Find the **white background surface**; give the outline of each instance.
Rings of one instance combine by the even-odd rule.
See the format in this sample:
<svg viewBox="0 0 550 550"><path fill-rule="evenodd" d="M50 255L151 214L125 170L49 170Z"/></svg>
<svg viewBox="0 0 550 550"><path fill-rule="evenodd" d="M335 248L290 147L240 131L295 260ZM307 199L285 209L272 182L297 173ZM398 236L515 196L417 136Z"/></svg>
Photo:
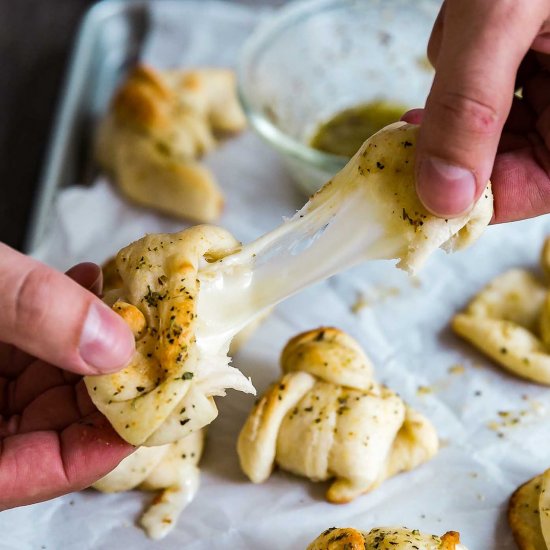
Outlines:
<svg viewBox="0 0 550 550"><path fill-rule="evenodd" d="M137 492L107 496L90 490L37 505L4 512L0 516L0 548L67 549L153 548L220 549L305 549L308 542L329 526L352 526L364 529L385 525L405 525L439 535L448 529L459 530L469 550L511 550L515 548L504 516L507 499L516 486L550 466L550 390L517 379L500 370L450 334L449 319L490 278L511 266L535 267L544 236L550 233L550 218L490 228L476 246L450 257L438 251L415 281L386 262L366 264L312 288L280 305L233 361L252 380L260 392L279 375L278 356L287 339L298 332L322 325L335 325L357 338L374 362L379 380L388 384L435 423L443 443L439 456L423 467L385 482L379 489L347 505L330 505L323 500L326 484L317 484L277 471L265 484L256 486L248 482L239 469L235 446L237 435L255 398L232 391L218 402L221 414L210 429L202 465L202 484L196 499L183 513L174 532L158 544L149 540L133 523L151 497ZM57 207L58 218L49 242L37 255L62 270L83 259L100 262L146 232L180 230L182 224L125 204L105 181L92 188L70 188L60 196ZM246 242L279 224L282 216L291 214L305 202L287 176L274 153L249 132L213 152L208 160L229 197L222 224ZM504 411L528 411L517 426L502 429L503 438L487 427ZM160 60L167 43L152 40L145 55ZM233 54L243 37L231 34L222 56ZM242 10L242 35L247 32L257 17ZM350 310L360 294L370 303L356 315ZM463 374L448 373L455 363L466 367ZM433 393L420 395L418 386L431 386ZM201 55L200 38L198 50L188 49L186 56Z"/></svg>

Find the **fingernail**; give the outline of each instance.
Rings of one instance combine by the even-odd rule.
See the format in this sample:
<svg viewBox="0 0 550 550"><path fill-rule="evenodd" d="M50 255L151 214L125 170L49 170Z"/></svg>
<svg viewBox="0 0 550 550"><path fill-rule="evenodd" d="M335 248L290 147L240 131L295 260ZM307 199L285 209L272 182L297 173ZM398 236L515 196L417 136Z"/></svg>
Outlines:
<svg viewBox="0 0 550 550"><path fill-rule="evenodd" d="M402 115L401 120L409 123L418 125L422 122L424 111L424 109L413 109L406 112Z"/></svg>
<svg viewBox="0 0 550 550"><path fill-rule="evenodd" d="M115 372L123 367L131 357L135 348L134 338L129 328L123 320L103 304L94 302L90 306L81 334L79 349L82 358L97 374Z"/></svg>
<svg viewBox="0 0 550 550"><path fill-rule="evenodd" d="M434 214L441 217L453 217L458 216L470 210L474 202L476 191L476 181L473 172L465 168L449 164L442 160L435 158L425 158L421 163L418 176L417 191L420 199L426 208Z"/></svg>
<svg viewBox="0 0 550 550"><path fill-rule="evenodd" d="M97 264L90 262L84 262L71 267L65 274L85 288L95 294L99 294L101 292L103 280L103 276L101 268Z"/></svg>
<svg viewBox="0 0 550 550"><path fill-rule="evenodd" d="M100 267L95 278L86 288L91 292L94 294L98 295L101 293L103 284L103 273Z"/></svg>

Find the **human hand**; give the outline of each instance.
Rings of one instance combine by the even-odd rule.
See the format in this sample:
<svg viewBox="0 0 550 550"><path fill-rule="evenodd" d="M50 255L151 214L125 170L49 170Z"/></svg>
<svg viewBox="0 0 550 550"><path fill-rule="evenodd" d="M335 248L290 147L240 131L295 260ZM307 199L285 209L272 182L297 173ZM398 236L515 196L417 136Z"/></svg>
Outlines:
<svg viewBox="0 0 550 550"><path fill-rule="evenodd" d="M134 351L134 338L126 323L93 295L101 292L102 278L100 268L94 264L79 264L67 272L68 277L0 243L0 386L0 510L45 500L87 487L113 468L134 449L118 436L107 421L92 405L80 375L113 372L123 367Z"/></svg>
<svg viewBox="0 0 550 550"><path fill-rule="evenodd" d="M417 152L417 191L424 205L435 214L444 217L456 216L468 210L481 194L488 179L492 179L495 202L494 223L505 222L531 217L550 212L550 54L550 0L446 0L435 24L428 48L428 55L436 70L433 85L424 110L412 110L402 118L408 122L421 123ZM523 86L523 99L515 98L513 92Z"/></svg>

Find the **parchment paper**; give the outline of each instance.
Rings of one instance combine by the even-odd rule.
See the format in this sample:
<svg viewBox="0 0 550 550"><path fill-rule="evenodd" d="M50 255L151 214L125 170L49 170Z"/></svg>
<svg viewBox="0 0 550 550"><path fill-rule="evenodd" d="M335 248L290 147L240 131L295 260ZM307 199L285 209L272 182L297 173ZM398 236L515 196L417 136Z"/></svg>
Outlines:
<svg viewBox="0 0 550 550"><path fill-rule="evenodd" d="M255 398L230 391L227 397L217 400L221 415L209 428L207 447L201 464L202 480L197 498L183 513L173 533L161 542L151 542L134 523L151 496L136 492L108 496L89 490L45 503L3 512L0 516L0 549L40 549L183 548L196 550L229 549L305 549L308 542L329 526L352 526L365 529L385 525L404 525L437 534L457 529L470 550L511 550L515 547L504 516L508 497L520 483L550 467L550 390L518 379L502 371L450 334L449 319L482 285L507 268L520 265L535 269L543 238L550 233L550 218L542 218L488 229L480 242L467 251L450 256L438 251L418 278L411 279L388 262L366 264L309 289L280 305L233 361L252 380L260 393L279 375L278 356L286 340L298 332L322 325L336 325L358 339L374 362L378 378L434 421L444 445L439 455L427 465L387 481L380 488L346 505L334 506L323 501L326 484L318 484L278 471L263 485L253 485L240 473L235 447L237 435ZM59 195L55 225L48 241L35 255L61 270L83 259L100 262L146 232L180 230L184 224L131 206L122 200L108 183L101 179L91 188L71 187ZM274 227L305 202L285 173L275 153L250 132L228 142L206 159L224 187L228 200L221 223L245 242ZM177 59L168 46L177 37L178 21L165 20L144 51L147 59L170 64L208 58L202 36L222 14L220 6L207 11L184 55ZM226 63L259 16L255 12L227 7L239 23L240 33L228 34L220 63ZM514 427L488 426L502 421L500 411L510 411L521 419Z"/></svg>

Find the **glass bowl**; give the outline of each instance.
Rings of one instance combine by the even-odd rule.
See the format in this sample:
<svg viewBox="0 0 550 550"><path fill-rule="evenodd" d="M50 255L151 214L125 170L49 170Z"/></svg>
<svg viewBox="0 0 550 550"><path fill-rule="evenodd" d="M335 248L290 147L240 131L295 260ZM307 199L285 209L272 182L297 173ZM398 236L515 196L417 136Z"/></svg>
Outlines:
<svg viewBox="0 0 550 550"><path fill-rule="evenodd" d="M291 3L259 27L245 43L238 68L239 94L252 127L279 152L295 180L305 193L313 193L345 165L348 159L314 149L307 144L319 125L344 109L373 101L382 100L409 108L423 106L433 78L433 71L426 57L426 48L433 23L441 4L441 0L307 0Z"/></svg>

